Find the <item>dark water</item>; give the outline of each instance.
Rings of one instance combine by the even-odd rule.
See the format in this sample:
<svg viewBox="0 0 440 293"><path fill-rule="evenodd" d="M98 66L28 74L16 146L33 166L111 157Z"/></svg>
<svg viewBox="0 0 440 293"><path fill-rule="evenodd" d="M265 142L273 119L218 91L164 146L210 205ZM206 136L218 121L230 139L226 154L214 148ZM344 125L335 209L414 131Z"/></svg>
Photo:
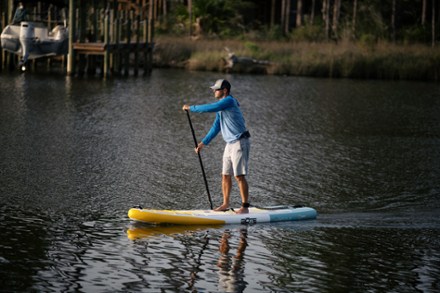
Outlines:
<svg viewBox="0 0 440 293"><path fill-rule="evenodd" d="M204 103L213 100L208 86L220 76L215 73L155 70L151 77L108 80L69 78L44 74L0 75L0 291L89 292L440 292L440 85L433 83L316 79L287 77L229 75L234 95L240 100L252 138L250 186L251 201L255 204L304 204L318 209L319 217L314 221L223 227L161 227L135 224L127 219L127 210L134 205L158 208L188 209L209 207L186 115L181 110L182 103ZM223 142L219 136L202 154L215 205L221 202L220 177ZM199 138L209 129L214 116L192 114L192 120ZM233 205L239 205L238 189L233 187Z"/></svg>

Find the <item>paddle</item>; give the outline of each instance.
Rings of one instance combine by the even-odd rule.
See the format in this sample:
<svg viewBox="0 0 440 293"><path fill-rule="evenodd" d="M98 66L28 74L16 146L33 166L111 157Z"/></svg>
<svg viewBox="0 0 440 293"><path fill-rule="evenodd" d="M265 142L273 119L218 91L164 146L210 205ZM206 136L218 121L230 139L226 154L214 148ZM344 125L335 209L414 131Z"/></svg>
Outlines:
<svg viewBox="0 0 440 293"><path fill-rule="evenodd" d="M205 171L203 165L201 156L200 152L197 152L202 172L206 189L207 192L211 210L213 209L213 205L209 190L208 183L206 177ZM196 149L198 145L197 141L193 127L189 113L189 111L187 110L185 110L187 114L187 115L191 130L195 145Z"/></svg>

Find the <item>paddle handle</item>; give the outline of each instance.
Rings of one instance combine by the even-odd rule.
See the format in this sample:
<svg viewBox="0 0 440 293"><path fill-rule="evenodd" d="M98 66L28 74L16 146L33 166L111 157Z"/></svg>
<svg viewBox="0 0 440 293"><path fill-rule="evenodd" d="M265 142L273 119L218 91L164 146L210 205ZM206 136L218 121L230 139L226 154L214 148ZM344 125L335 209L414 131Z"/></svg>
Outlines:
<svg viewBox="0 0 440 293"><path fill-rule="evenodd" d="M206 176L202 160L200 152L197 152L203 176L206 189L211 210L213 209L213 205L210 193ZM194 142L196 149L198 146L198 144L194 129L192 123L189 112L188 110L185 110L187 114L188 119L192 134Z"/></svg>

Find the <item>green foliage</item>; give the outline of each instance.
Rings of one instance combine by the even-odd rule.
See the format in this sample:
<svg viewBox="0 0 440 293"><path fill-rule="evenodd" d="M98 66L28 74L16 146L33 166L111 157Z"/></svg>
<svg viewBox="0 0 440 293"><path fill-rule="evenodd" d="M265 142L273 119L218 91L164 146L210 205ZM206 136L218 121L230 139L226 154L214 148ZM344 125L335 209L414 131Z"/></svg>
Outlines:
<svg viewBox="0 0 440 293"><path fill-rule="evenodd" d="M242 73L261 73L325 77L364 78L397 79L428 80L440 80L440 52L424 45L398 45L387 42L371 42L367 51L364 44L347 42L343 43L317 43L290 41L262 41L258 42L231 40L212 40L202 39L195 42L186 37L182 38L171 37L167 38L161 38L157 39L159 45L155 53L155 63L164 66L184 67L193 70L206 70L219 71L223 70L223 59L226 58L224 47L230 48L236 55L267 62L261 65L238 64L233 68L233 72ZM376 37L366 34L365 40Z"/></svg>
<svg viewBox="0 0 440 293"><path fill-rule="evenodd" d="M245 26L246 12L254 7L255 4L250 1L224 0L196 0L193 2L194 8L194 17L201 19L201 23L203 30L209 34L213 34L226 37L233 37L245 32L246 28Z"/></svg>
<svg viewBox="0 0 440 293"><path fill-rule="evenodd" d="M324 32L321 26L317 25L306 25L301 27L300 27L293 30L290 37L293 40L298 41L302 41L315 42L322 41L325 39Z"/></svg>
<svg viewBox="0 0 440 293"><path fill-rule="evenodd" d="M429 42L431 37L431 33L430 32L426 27L420 25L418 26L412 26L404 29L403 32L403 40L405 44Z"/></svg>
<svg viewBox="0 0 440 293"><path fill-rule="evenodd" d="M362 35L359 38L359 44L365 48L369 49L373 48L377 41L376 36L372 34L367 33Z"/></svg>
<svg viewBox="0 0 440 293"><path fill-rule="evenodd" d="M383 39L387 34L388 27L386 23L380 10L381 6L372 5L367 2L371 2L366 0L365 4L359 1L359 9L357 15L357 25L356 30L358 33L358 35L363 35L367 36L370 35L375 36L376 39Z"/></svg>
<svg viewBox="0 0 440 293"><path fill-rule="evenodd" d="M261 51L260 47L255 43L254 42L246 41L244 45L246 49L247 49L253 53L255 54Z"/></svg>
<svg viewBox="0 0 440 293"><path fill-rule="evenodd" d="M276 40L284 40L286 39L283 32L281 27L279 25L275 25L271 27L265 27L260 30L259 38L261 39Z"/></svg>
<svg viewBox="0 0 440 293"><path fill-rule="evenodd" d="M280 19L280 5L276 5L275 20L270 20L270 1L241 0L192 0L192 14L190 20L186 1L172 1L169 6L171 10L165 19L160 18L155 30L160 33L171 33L177 35L187 35L197 22L197 31L208 37L218 37L224 39L259 40L270 40L283 41L288 40L312 42L326 42L324 23L322 12L322 1L316 1L313 24L310 24L312 10L310 2L304 1L304 22L302 26L295 28L295 0L291 8L289 33L286 33ZM342 1L337 33L332 31L332 23L330 23L330 35L333 41L342 41L359 40L366 48L379 41L386 41L391 39L391 29L392 1L374 0L357 1L356 20L353 24L353 1ZM407 0L400 0L396 2L395 19L395 33L396 41L407 44L418 43L431 43L431 8L432 2L428 0L428 7L426 15L426 26L420 26L421 10L421 1ZM330 18L332 22L334 0L330 2Z"/></svg>

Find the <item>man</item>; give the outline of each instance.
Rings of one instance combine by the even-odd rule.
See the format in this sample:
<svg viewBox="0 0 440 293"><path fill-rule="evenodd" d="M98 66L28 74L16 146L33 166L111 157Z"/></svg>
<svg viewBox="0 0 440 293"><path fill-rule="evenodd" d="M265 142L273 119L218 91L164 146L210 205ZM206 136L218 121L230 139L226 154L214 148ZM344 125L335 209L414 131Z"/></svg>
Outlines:
<svg viewBox="0 0 440 293"><path fill-rule="evenodd" d="M249 212L249 199L248 184L245 177L248 172L248 164L250 145L250 135L245 126L245 122L237 100L230 95L231 85L227 80L219 79L211 88L217 101L211 104L197 105L184 105L183 110L199 113L210 112L215 112L216 116L215 120L211 128L203 140L199 143L195 150L198 154L204 146L208 145L215 136L221 131L224 141L225 139L226 145L223 156L222 181L223 204L215 209L215 211L227 211L230 207L230 194L232 186L232 176L234 176L238 184L242 201L242 206L236 213L242 214Z"/></svg>

